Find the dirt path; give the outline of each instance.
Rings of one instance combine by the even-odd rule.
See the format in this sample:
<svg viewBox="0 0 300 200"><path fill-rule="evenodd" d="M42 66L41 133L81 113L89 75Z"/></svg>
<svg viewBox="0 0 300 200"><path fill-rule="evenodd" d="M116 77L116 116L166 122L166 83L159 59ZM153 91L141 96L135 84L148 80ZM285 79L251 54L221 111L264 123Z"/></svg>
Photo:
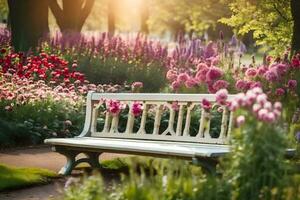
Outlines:
<svg viewBox="0 0 300 200"><path fill-rule="evenodd" d="M38 147L26 148L15 150L7 150L0 152L0 163L18 167L35 167L48 169L56 172L65 164L66 160L64 156L58 153L54 152L51 151L51 147L49 146L40 146ZM112 159L118 157L123 156L124 155L117 154L105 153L100 156L101 161L102 160Z"/></svg>
<svg viewBox="0 0 300 200"><path fill-rule="evenodd" d="M8 150L0 152L0 163L13 166L20 167L30 167L45 168L57 172L65 164L66 160L64 156L54 152L52 152L50 146L39 146L41 147L26 148L14 150ZM47 185L38 186L6 192L0 192L0 200L42 200L55 199L59 197L60 193L64 188L65 182L68 178L60 178ZM101 155L100 159L103 160L111 159L125 155L107 153Z"/></svg>

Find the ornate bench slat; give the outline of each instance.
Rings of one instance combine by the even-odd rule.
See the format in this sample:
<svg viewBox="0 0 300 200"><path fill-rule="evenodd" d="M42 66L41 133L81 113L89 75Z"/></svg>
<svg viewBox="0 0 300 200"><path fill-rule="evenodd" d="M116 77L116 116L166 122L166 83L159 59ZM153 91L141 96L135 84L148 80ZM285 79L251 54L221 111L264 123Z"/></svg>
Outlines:
<svg viewBox="0 0 300 200"><path fill-rule="evenodd" d="M148 111L149 105L146 103L144 103L143 107L144 105L144 108L142 114L141 122L140 127L137 133L138 134L146 134L145 125L146 127L146 122Z"/></svg>
<svg viewBox="0 0 300 200"><path fill-rule="evenodd" d="M157 104L155 118L154 122L153 135L157 135L159 134L159 130L161 121L161 118L163 106L162 104Z"/></svg>
<svg viewBox="0 0 300 200"><path fill-rule="evenodd" d="M184 109L183 111L184 107L184 104L180 104L178 116L178 118L176 130L176 135L178 136L182 135L182 131L183 119Z"/></svg>

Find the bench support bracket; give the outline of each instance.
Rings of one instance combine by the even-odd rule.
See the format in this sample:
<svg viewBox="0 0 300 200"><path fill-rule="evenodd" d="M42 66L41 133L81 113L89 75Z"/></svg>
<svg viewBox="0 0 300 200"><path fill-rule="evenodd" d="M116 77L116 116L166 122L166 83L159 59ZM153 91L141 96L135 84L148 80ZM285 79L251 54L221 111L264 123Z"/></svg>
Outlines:
<svg viewBox="0 0 300 200"><path fill-rule="evenodd" d="M218 161L217 160L206 158L208 159L200 158L195 158L195 156L192 160L192 163L196 165L201 166L204 172L211 175L216 175L216 167L218 163Z"/></svg>
<svg viewBox="0 0 300 200"><path fill-rule="evenodd" d="M91 167L92 168L101 168L101 165L99 161L99 156L103 153L95 152L83 152L72 150L71 150L64 148L60 148L54 147L54 149L53 150L65 156L67 160L66 164L63 166L59 172L60 175L70 175L73 169L79 164L84 162L89 164ZM77 159L75 158L81 153L85 154L86 157Z"/></svg>

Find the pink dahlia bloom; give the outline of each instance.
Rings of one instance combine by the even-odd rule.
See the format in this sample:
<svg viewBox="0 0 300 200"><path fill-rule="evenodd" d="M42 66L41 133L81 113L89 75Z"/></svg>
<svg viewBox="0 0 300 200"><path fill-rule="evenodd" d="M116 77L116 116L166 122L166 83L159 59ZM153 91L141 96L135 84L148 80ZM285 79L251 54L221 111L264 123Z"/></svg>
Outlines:
<svg viewBox="0 0 300 200"><path fill-rule="evenodd" d="M256 69L251 67L252 68L248 68L245 73L247 75L245 76L251 77L255 77L258 73Z"/></svg>
<svg viewBox="0 0 300 200"><path fill-rule="evenodd" d="M285 94L285 90L282 88L277 88L275 92L275 94L279 96L283 96Z"/></svg>
<svg viewBox="0 0 300 200"><path fill-rule="evenodd" d="M142 103L138 102L135 101L132 106L132 113L135 117L140 116L143 110L143 106Z"/></svg>
<svg viewBox="0 0 300 200"><path fill-rule="evenodd" d="M198 81L194 78L190 78L185 82L185 86L188 88L192 88L198 85Z"/></svg>
<svg viewBox="0 0 300 200"><path fill-rule="evenodd" d="M169 70L166 75L166 77L169 81L173 81L177 79L177 73L173 70Z"/></svg>
<svg viewBox="0 0 300 200"><path fill-rule="evenodd" d="M211 103L206 99L205 98L203 99L201 104L203 109L207 112L209 112L212 107Z"/></svg>
<svg viewBox="0 0 300 200"><path fill-rule="evenodd" d="M202 83L206 81L206 75L209 70L209 69L210 68L206 67L201 69L196 73L195 79L196 78Z"/></svg>
<svg viewBox="0 0 300 200"><path fill-rule="evenodd" d="M236 121L237 127L238 127L242 126L245 122L246 121L245 116L241 115L237 117Z"/></svg>
<svg viewBox="0 0 300 200"><path fill-rule="evenodd" d="M222 77L223 73L224 72L220 69L216 67L213 67L209 68L209 69L206 75L206 82L209 82L214 81Z"/></svg>
<svg viewBox="0 0 300 200"><path fill-rule="evenodd" d="M171 85L172 89L173 91L174 89L174 91L179 89L181 84L181 83L177 81L173 81Z"/></svg>
<svg viewBox="0 0 300 200"><path fill-rule="evenodd" d="M173 101L171 106L174 111L178 111L180 106L179 107L178 101L174 101L174 103Z"/></svg>
<svg viewBox="0 0 300 200"><path fill-rule="evenodd" d="M182 73L178 75L177 80L177 81L181 83L185 82L190 78L188 74L186 73Z"/></svg>
<svg viewBox="0 0 300 200"><path fill-rule="evenodd" d="M257 71L257 75L261 76L265 76L263 75L269 70L264 66L260 66Z"/></svg>
<svg viewBox="0 0 300 200"><path fill-rule="evenodd" d="M107 111L113 115L114 116L118 115L121 111L123 108L123 106L120 101L114 100L108 100L110 101L106 101Z"/></svg>
<svg viewBox="0 0 300 200"><path fill-rule="evenodd" d="M236 89L240 91L242 91L246 89L247 87L247 82L243 80L238 80L235 85Z"/></svg>
<svg viewBox="0 0 300 200"><path fill-rule="evenodd" d="M267 80L271 82L274 82L278 80L278 76L274 70L269 70L264 74L266 75L264 75Z"/></svg>
<svg viewBox="0 0 300 200"><path fill-rule="evenodd" d="M216 94L216 102L221 105L226 105L226 103L228 96L228 91L226 89L223 89L219 90Z"/></svg>
<svg viewBox="0 0 300 200"><path fill-rule="evenodd" d="M288 88L292 90L296 89L297 87L297 80L289 80L288 83Z"/></svg>
<svg viewBox="0 0 300 200"><path fill-rule="evenodd" d="M217 81L213 84L213 88L218 91L218 90L223 89L227 89L229 85L229 83L227 81L223 80L219 80Z"/></svg>

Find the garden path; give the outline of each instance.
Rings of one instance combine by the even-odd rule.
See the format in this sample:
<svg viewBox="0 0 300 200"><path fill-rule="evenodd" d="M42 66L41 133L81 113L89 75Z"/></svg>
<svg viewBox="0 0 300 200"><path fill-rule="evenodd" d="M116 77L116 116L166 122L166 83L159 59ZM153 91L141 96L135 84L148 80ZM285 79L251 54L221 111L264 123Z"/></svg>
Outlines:
<svg viewBox="0 0 300 200"><path fill-rule="evenodd" d="M0 163L13 166L20 167L32 167L43 168L51 170L56 172L63 166L66 161L65 157L57 153L51 151L51 147L42 145L44 146L22 148L0 151ZM37 186L16 190L4 192L0 192L0 200L46 200L59 197L60 193L63 189L67 178L59 178L50 183L51 184ZM106 153L101 155L100 159L105 160L112 159L123 155L117 154Z"/></svg>

